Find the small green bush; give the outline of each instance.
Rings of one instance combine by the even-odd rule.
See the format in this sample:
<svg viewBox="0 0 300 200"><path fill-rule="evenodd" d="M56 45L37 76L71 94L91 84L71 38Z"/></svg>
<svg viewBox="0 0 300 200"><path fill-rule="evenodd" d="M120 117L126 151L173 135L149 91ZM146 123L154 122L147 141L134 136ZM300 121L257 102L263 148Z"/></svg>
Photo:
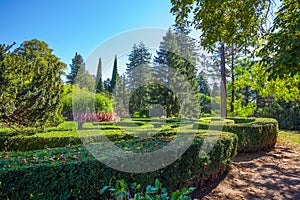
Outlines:
<svg viewBox="0 0 300 200"><path fill-rule="evenodd" d="M194 185L201 186L205 181L215 179L222 173L227 170L232 160L236 153L237 143L237 135L230 133L203 132L197 135L192 144L180 158L170 165L164 168L152 172L136 174L118 171L106 166L93 158L85 148L81 146L77 147L50 149L28 152L18 152L2 153L0 160L0 178L1 182L0 193L0 199L106 199L110 198L104 194L100 195L100 189L110 184L111 179L118 180L122 179L127 182L135 182L140 183L144 186L151 184L157 179L161 180L163 185L165 185L170 192L190 185ZM215 144L211 149L206 156L199 156L204 139L208 139L208 146ZM116 144L125 147L132 145L132 152L136 147L137 141L127 142L120 141ZM168 144L172 138L164 138L159 143ZM157 149L155 145L146 146L154 151ZM143 142L154 142L145 139ZM119 159L117 156L110 159ZM214 135L216 140L210 138ZM147 189L142 187L143 190Z"/></svg>
<svg viewBox="0 0 300 200"><path fill-rule="evenodd" d="M234 124L218 124L208 121L202 121L194 123L194 128L205 130L222 130L228 132L236 133L239 139L238 152L249 152L261 150L267 150L273 148L276 142L278 133L278 123L275 119L267 118L237 118L233 117L228 119L234 120Z"/></svg>

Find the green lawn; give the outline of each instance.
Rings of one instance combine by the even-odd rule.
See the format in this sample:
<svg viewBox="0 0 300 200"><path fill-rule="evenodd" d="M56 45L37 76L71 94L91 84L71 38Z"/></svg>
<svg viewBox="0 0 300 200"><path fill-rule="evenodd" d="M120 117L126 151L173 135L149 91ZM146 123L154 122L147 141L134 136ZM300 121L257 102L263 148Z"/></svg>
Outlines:
<svg viewBox="0 0 300 200"><path fill-rule="evenodd" d="M292 144L293 145L300 145L300 132L298 131L292 131L280 130L278 136L278 141L281 142L287 142Z"/></svg>

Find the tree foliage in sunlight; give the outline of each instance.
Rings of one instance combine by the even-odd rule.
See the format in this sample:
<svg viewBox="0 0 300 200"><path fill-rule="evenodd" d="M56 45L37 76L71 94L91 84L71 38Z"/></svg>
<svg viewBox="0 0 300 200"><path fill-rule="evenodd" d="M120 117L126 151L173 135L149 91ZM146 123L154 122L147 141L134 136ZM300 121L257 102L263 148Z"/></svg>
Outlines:
<svg viewBox="0 0 300 200"><path fill-rule="evenodd" d="M56 123L58 122L61 115L61 99L63 84L61 76L66 65L59 60L45 42L34 39L35 40L25 41L17 48L14 51L10 52L10 48L1 44L0 51L0 114L0 121L12 127L28 127L28 126L40 128L44 126L47 122Z"/></svg>
<svg viewBox="0 0 300 200"><path fill-rule="evenodd" d="M260 51L258 55L262 58L261 63L265 71L268 75L269 80L273 79L275 82L278 78L282 79L286 79L287 76L297 76L299 81L300 63L300 2L297 0L284 0L282 5L276 14L276 16L271 32L266 35L266 43Z"/></svg>

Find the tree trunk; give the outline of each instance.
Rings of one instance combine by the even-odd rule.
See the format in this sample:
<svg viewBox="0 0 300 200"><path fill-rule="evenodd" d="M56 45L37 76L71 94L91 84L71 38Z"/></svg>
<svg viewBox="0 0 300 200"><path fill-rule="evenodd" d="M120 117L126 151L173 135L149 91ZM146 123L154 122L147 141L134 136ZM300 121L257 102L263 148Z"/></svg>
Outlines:
<svg viewBox="0 0 300 200"><path fill-rule="evenodd" d="M231 59L231 82L232 86L231 84L232 89L231 94L231 112L234 116L235 106L234 108L235 96L235 87L234 82L235 84L234 68L234 48L232 45L232 50L231 54L232 58Z"/></svg>
<svg viewBox="0 0 300 200"><path fill-rule="evenodd" d="M225 45L222 41L220 50L221 66L221 82L220 86L221 100L221 117L226 117L227 115L227 110L226 93L226 77L225 60Z"/></svg>

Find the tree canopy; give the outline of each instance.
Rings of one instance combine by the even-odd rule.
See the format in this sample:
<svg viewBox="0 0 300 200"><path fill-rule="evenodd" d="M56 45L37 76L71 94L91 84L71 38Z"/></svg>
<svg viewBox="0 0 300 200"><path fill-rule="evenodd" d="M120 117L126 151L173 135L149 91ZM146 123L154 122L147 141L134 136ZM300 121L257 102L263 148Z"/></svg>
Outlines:
<svg viewBox="0 0 300 200"><path fill-rule="evenodd" d="M63 83L61 76L64 74L63 69L67 66L59 60L45 42L34 39L35 40L25 41L19 47L12 51L9 50L12 48L5 45L1 45L0 50L0 99L1 103L0 108L0 121L12 127L25 127L29 126L34 127L41 128L48 122L54 123L58 121L61 116L61 97L63 89Z"/></svg>

